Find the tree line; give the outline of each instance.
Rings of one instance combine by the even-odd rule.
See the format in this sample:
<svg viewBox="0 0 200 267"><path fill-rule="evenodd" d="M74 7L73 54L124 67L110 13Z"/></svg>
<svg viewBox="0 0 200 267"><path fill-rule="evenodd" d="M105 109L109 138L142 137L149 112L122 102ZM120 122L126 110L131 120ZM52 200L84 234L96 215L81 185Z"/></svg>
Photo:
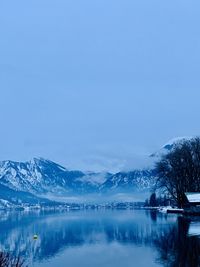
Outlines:
<svg viewBox="0 0 200 267"><path fill-rule="evenodd" d="M155 189L161 192L170 196L172 200L176 202L178 207L183 207L185 200L185 192L200 192L200 138L197 137L189 140L184 140L175 144L171 151L169 153L162 156L160 161L157 162L155 167L157 175L156 180L156 184ZM150 197L155 197L154 195Z"/></svg>

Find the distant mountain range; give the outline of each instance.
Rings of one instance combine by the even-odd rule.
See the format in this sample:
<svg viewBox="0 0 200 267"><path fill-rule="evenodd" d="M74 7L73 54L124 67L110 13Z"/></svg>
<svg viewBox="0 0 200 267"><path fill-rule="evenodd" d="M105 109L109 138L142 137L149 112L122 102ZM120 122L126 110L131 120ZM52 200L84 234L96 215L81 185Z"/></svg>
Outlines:
<svg viewBox="0 0 200 267"><path fill-rule="evenodd" d="M35 158L28 162L24 162L4 161L0 162L0 206L6 206L8 207L18 203L37 203L45 202L47 203L51 200L48 200L49 196L58 197L62 197L76 195L76 196L92 194L101 194L99 195L118 193L129 193L149 191L154 184L156 174L153 167L148 169L134 170L127 172L119 172L115 174L106 172L106 173L83 172L78 170L69 170L62 166L51 161L40 158ZM162 155L170 151L176 143L184 138L180 138L169 142L156 153L151 155L156 161Z"/></svg>

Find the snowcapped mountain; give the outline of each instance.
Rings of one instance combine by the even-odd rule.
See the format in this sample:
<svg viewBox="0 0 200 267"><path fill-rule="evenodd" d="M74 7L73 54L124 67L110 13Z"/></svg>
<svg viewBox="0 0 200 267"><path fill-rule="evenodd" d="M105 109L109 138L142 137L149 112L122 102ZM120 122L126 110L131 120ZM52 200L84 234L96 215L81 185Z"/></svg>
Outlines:
<svg viewBox="0 0 200 267"><path fill-rule="evenodd" d="M0 162L0 185L4 186L10 190L27 192L39 196L43 196L47 194L63 196L75 194L103 193L113 191L131 191L149 189L152 183L153 172L150 170L137 170L130 172L120 172L116 174L106 173L97 173L89 172L85 173L81 171L73 170L75 171L69 170L51 161L40 158L36 160L36 158L29 162L20 162L6 161Z"/></svg>
<svg viewBox="0 0 200 267"><path fill-rule="evenodd" d="M162 147L162 148L155 153L154 153L151 155L150 156L154 158L156 159L154 160L158 160L162 155L165 155L174 149L174 147L178 144L180 144L185 141L190 140L194 137L176 137L178 138L174 138L169 141L163 146Z"/></svg>
<svg viewBox="0 0 200 267"><path fill-rule="evenodd" d="M116 193L123 193L146 192L150 190L154 184L156 173L152 164L152 168L147 169L135 170L124 172L120 172L113 174L107 172L103 173L85 172L77 170L69 170L54 162L40 158L35 158L28 162L24 162L4 161L0 162L0 199L6 203L6 201L10 201L20 199L20 201L27 202L27 201L34 202L39 201L36 198L51 196L63 197L75 195L79 196L84 195L97 193L102 194L106 193L111 194ZM164 154L172 150L176 144L192 138L185 137L183 138L177 138L170 141L166 144L157 152L150 156L155 163Z"/></svg>
<svg viewBox="0 0 200 267"><path fill-rule="evenodd" d="M133 170L135 171L125 172L120 172L112 175L100 186L101 190L112 190L119 189L128 190L134 190L132 189L139 191L151 189L152 185L154 184L155 172L154 170Z"/></svg>
<svg viewBox="0 0 200 267"><path fill-rule="evenodd" d="M12 189L31 192L32 193L41 194L49 192L54 193L58 193L67 192L77 188L80 189L83 183L86 187L90 184L90 180L92 181L91 185L94 187L98 184L97 179L88 179L94 174L90 173L86 174L80 171L70 171L59 165L51 161L40 158L35 158L29 162L22 162L4 161L0 163L0 183Z"/></svg>

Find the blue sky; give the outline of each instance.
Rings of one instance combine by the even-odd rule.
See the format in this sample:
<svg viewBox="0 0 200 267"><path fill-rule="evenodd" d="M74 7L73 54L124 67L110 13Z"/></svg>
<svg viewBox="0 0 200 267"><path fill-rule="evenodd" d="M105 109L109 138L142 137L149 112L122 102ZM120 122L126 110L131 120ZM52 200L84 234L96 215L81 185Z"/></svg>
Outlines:
<svg viewBox="0 0 200 267"><path fill-rule="evenodd" d="M152 153L170 139L179 136L191 136L200 134L200 125L199 121L200 107L199 103L200 97L200 30L199 1L171 0L167 1L153 0L127 0L123 1L115 0L41 0L0 1L0 93L1 97L0 114L1 121L0 142L0 159L26 160L39 156L52 159L72 168L93 169L107 169L120 168L127 164L132 167L142 155Z"/></svg>

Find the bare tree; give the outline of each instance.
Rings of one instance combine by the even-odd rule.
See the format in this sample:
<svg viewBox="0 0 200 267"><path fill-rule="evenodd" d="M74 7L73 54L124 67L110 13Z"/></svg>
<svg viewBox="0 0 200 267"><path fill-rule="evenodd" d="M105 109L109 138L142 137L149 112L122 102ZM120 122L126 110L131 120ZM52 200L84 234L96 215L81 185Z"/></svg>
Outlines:
<svg viewBox="0 0 200 267"><path fill-rule="evenodd" d="M182 207L185 197L185 192L200 192L200 138L195 138L190 140L186 140L175 145L172 151L162 157L160 161L156 163L157 179L156 187L167 191L177 203L179 207Z"/></svg>

